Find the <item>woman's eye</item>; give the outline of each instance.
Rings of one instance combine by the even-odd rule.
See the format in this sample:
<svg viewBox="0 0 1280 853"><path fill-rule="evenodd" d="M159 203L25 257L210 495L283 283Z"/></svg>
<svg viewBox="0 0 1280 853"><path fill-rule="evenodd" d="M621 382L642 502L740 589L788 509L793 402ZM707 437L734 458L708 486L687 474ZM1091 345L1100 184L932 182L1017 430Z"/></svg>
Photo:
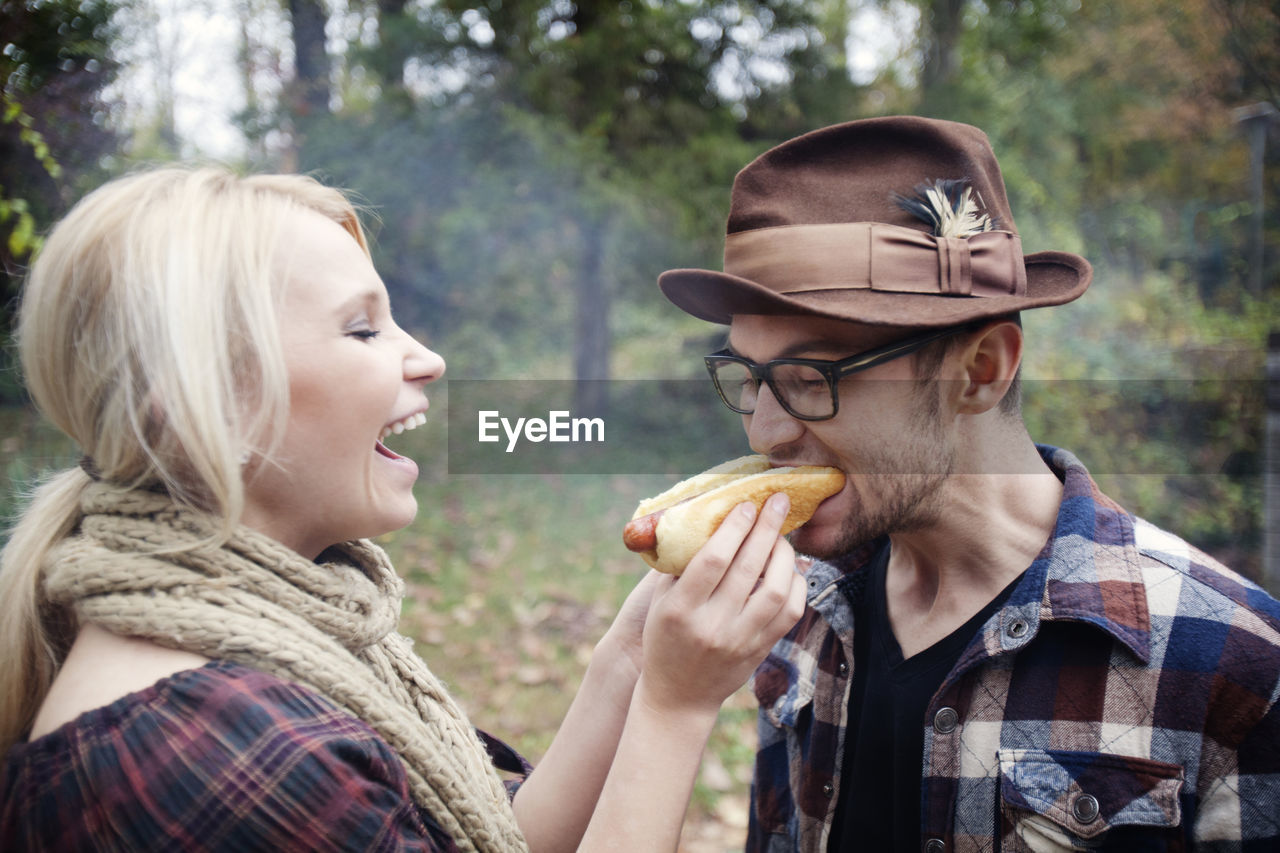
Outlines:
<svg viewBox="0 0 1280 853"><path fill-rule="evenodd" d="M371 329L361 329L357 330L354 330L348 333L351 336L363 340L369 340L376 337L381 333L377 330Z"/></svg>

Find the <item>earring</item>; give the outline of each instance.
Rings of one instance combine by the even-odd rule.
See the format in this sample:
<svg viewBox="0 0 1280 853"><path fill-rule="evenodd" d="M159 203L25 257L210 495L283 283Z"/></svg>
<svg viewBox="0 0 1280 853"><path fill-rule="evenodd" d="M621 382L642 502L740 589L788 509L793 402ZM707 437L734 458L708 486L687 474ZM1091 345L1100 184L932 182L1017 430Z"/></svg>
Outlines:
<svg viewBox="0 0 1280 853"><path fill-rule="evenodd" d="M251 458L250 450L246 448L247 449L242 450L239 457L239 464L243 466L247 465Z"/></svg>

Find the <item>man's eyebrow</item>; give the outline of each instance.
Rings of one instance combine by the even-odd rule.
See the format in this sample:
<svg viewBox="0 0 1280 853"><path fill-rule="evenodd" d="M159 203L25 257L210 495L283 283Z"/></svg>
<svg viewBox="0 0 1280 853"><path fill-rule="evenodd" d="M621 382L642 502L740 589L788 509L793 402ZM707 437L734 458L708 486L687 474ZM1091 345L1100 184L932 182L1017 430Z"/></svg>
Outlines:
<svg viewBox="0 0 1280 853"><path fill-rule="evenodd" d="M819 356L833 356L835 361L852 353L848 343L831 339L814 339L799 341L791 344L774 354L772 358L793 358ZM731 354L743 358L747 358L730 341L726 341L725 349Z"/></svg>

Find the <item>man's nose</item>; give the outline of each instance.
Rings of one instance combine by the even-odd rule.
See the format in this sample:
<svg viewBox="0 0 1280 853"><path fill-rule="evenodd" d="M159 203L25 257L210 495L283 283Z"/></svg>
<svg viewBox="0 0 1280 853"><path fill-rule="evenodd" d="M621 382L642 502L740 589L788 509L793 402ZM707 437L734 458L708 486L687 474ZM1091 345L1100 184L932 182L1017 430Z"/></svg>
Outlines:
<svg viewBox="0 0 1280 853"><path fill-rule="evenodd" d="M804 425L783 408L767 384L762 383L758 391L754 414L743 416L744 425L751 448L756 452L768 455L776 448L796 440L803 434Z"/></svg>

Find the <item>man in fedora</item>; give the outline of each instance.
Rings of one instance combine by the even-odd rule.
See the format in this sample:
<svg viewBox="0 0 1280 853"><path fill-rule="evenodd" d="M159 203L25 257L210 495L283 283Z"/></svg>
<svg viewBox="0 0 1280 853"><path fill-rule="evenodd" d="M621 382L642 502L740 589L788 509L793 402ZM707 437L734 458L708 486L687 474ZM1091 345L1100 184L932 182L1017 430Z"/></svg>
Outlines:
<svg viewBox="0 0 1280 853"><path fill-rule="evenodd" d="M1068 451L1034 444L1018 411L1018 371L1024 343L1018 312L1068 302L1084 294L1093 273L1084 258L1062 252L1023 253L998 166L985 134L967 125L909 117L863 120L815 131L766 152L740 172L733 186L723 271L673 270L659 277L663 294L688 313L729 327L728 347L705 360L723 401L741 415L751 446L777 464L829 464L845 470L847 483L793 538L809 585L809 610L755 674L760 720L748 850L897 851L1280 849L1280 603L1182 540L1129 514L1098 491L1082 463Z"/></svg>

